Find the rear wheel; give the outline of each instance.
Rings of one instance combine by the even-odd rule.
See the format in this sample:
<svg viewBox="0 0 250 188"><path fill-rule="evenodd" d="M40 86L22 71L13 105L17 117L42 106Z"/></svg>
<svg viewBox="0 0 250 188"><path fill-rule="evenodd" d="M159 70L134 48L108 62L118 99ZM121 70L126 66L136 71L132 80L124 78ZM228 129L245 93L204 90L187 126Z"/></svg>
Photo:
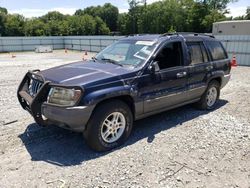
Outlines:
<svg viewBox="0 0 250 188"><path fill-rule="evenodd" d="M130 108L123 102L119 100L111 100L113 101L106 102L97 107L93 113L87 127L86 131L84 132L84 136L88 145L93 149L97 151L105 151L110 150L122 144L126 141L130 134L132 129L133 121L133 117Z"/></svg>
<svg viewBox="0 0 250 188"><path fill-rule="evenodd" d="M220 93L220 85L218 81L214 80L210 82L205 92L202 96L200 100L201 101L198 101L196 105L199 109L206 110L214 109L218 100Z"/></svg>

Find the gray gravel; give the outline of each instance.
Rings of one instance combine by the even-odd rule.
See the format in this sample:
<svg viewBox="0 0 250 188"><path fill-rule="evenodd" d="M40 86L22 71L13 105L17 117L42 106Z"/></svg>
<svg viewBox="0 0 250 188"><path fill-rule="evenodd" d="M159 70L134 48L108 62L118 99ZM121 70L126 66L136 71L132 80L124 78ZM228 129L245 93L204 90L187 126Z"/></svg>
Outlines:
<svg viewBox="0 0 250 188"><path fill-rule="evenodd" d="M31 52L16 54L16 58L11 58L10 54L0 54L0 168L0 187L137 187L243 187L250 188L250 67L238 67L233 69L231 82L221 91L221 98L215 110L208 112L197 110L190 105L156 115L136 122L131 136L125 145L113 151L105 153L95 153L86 146L81 134L72 132L55 127L42 128L35 124L29 114L21 109L16 98L16 89L25 72L29 69L42 69L82 59L82 53L76 52L70 52L66 54L62 51L58 51L52 54L35 54Z"/></svg>

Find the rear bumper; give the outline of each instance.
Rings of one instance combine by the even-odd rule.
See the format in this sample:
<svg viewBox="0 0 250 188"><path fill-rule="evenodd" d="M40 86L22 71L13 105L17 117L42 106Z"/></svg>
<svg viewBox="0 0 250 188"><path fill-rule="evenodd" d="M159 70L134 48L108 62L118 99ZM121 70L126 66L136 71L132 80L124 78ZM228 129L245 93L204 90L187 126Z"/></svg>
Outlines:
<svg viewBox="0 0 250 188"><path fill-rule="evenodd" d="M228 75L224 75L222 78L221 87L222 89L229 81L231 77L231 74L226 74Z"/></svg>
<svg viewBox="0 0 250 188"><path fill-rule="evenodd" d="M75 131L83 131L92 113L94 106L82 106L68 107L64 107L53 105L47 103L47 97L50 89L53 84L46 82L42 76L34 72L28 72L23 79L18 89L17 94L18 99L22 107L30 113L33 117L36 122L37 123L42 126L47 126L51 124L54 124L63 128L69 129ZM30 80L35 76L40 78L44 83L36 95L32 96L29 93L29 88Z"/></svg>

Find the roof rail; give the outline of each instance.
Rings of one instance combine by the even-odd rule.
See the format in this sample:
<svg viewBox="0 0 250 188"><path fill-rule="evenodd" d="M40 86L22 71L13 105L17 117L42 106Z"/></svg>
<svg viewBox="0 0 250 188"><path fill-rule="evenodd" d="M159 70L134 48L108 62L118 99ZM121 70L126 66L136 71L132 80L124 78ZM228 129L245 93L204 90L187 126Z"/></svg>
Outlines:
<svg viewBox="0 0 250 188"><path fill-rule="evenodd" d="M200 33L194 33L194 36L205 36L213 38L215 38L212 34Z"/></svg>
<svg viewBox="0 0 250 188"><path fill-rule="evenodd" d="M201 36L207 36L213 38L215 38L213 35L202 33L186 32L176 32L172 33L165 33L161 35L161 37L166 36L178 35L176 36L180 35L186 35Z"/></svg>
<svg viewBox="0 0 250 188"><path fill-rule="evenodd" d="M160 36L164 37L162 36L168 36L177 35L178 37L179 33L175 32L166 32L168 33L164 33Z"/></svg>
<svg viewBox="0 0 250 188"><path fill-rule="evenodd" d="M148 34L128 34L130 35L126 35L126 37L130 37L137 36L150 35Z"/></svg>

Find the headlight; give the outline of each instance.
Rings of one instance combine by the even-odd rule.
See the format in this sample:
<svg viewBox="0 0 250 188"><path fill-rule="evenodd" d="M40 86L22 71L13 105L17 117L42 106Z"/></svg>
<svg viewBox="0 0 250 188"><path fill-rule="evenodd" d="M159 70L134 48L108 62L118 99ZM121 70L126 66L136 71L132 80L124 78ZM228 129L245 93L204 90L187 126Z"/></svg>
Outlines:
<svg viewBox="0 0 250 188"><path fill-rule="evenodd" d="M65 106L74 106L78 101L79 100L82 93L81 90L73 89L69 89L57 87L52 87L54 88L51 88L49 93L47 101L48 103L60 105Z"/></svg>

